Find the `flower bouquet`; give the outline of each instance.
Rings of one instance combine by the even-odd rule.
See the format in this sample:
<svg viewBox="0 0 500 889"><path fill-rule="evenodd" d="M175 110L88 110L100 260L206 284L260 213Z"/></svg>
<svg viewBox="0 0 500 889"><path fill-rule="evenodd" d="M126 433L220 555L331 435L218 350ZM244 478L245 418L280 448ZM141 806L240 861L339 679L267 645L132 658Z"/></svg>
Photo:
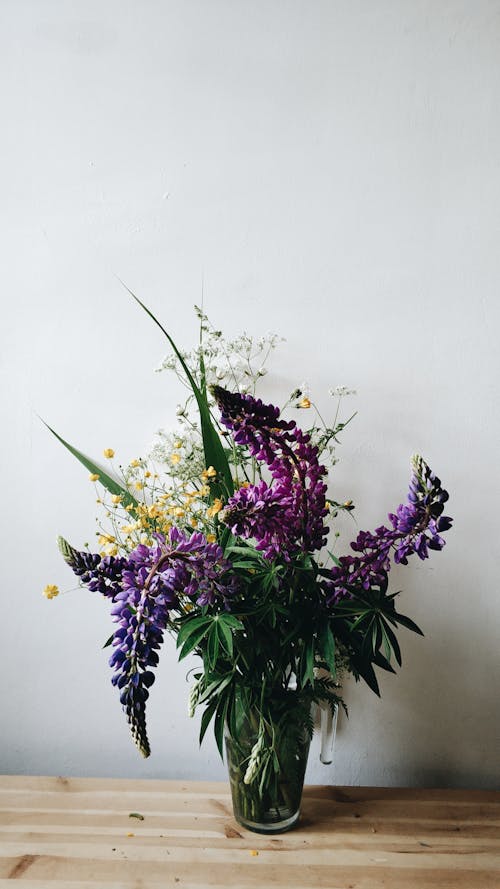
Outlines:
<svg viewBox="0 0 500 889"><path fill-rule="evenodd" d="M150 457L133 460L127 467L106 471L54 433L91 473L105 517L98 531L98 547L77 549L59 537L59 549L81 584L109 600L114 632L110 638L112 675L136 745L144 756L151 754L146 725L146 706L165 633L175 636L180 660L191 654L199 657L189 696L189 711L202 708L200 743L211 722L220 754L226 746L235 815L241 824L258 831L286 830L297 820L309 745L314 726L312 705L334 714L342 703L341 678L347 671L379 693L375 667L394 673L394 663L402 664L396 630L401 626L421 634L414 621L396 610L396 595L387 589L391 560L404 565L415 552L421 560L445 545L441 535L452 523L442 512L448 495L420 455L413 458L408 500L389 515L389 524L357 535L349 555L337 557L328 543L329 526L340 512L352 512L353 503L327 498L327 466L336 463L335 446L346 423L339 420L339 405L347 390L339 387L336 420L329 426L318 416L305 432L285 411L314 408L305 388L296 389L283 411L256 398L256 386L265 372L265 360L278 338L264 338L256 344L246 335L228 344L199 309L200 345L192 354L183 354L151 312L139 303L165 334L173 352L163 365L176 371L190 390L186 404L177 409L179 428L173 435L161 432ZM58 589L51 584L44 592L51 599ZM106 448L105 457L112 461L115 452Z"/></svg>

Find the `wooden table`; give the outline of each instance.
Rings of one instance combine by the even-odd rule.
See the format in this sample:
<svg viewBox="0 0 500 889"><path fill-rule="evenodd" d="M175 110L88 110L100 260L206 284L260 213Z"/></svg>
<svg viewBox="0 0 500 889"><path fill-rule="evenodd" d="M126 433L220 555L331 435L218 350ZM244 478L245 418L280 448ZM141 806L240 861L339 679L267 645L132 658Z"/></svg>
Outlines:
<svg viewBox="0 0 500 889"><path fill-rule="evenodd" d="M7 776L0 779L0 888L12 879L26 889L113 889L204 889L210 887L306 889L320 887L334 889L500 889L500 793L458 790L429 790L309 786L305 789L300 825L292 831L272 838L247 832L233 819L228 785L221 783Z"/></svg>

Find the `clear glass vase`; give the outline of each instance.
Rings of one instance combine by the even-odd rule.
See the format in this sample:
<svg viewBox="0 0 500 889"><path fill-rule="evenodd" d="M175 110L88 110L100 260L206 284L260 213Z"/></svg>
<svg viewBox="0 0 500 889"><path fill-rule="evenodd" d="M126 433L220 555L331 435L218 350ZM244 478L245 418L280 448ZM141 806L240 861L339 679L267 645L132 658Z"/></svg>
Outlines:
<svg viewBox="0 0 500 889"><path fill-rule="evenodd" d="M267 725L265 731L251 712L239 723L236 738L232 735L226 725L225 740L234 815L237 821L246 828L259 833L278 833L291 829L299 819L301 799L310 743L310 737L305 726L298 725L291 711L289 723L283 731L283 717L281 717L281 730L274 732L272 726Z"/></svg>

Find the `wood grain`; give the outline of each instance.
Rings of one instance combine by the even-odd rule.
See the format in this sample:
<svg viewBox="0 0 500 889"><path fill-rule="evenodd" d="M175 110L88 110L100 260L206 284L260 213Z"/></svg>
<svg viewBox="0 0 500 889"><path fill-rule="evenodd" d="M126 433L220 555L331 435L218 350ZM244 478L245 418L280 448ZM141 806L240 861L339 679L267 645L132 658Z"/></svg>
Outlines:
<svg viewBox="0 0 500 889"><path fill-rule="evenodd" d="M279 887L290 889L455 889L500 889L500 793L489 791L311 787L305 788L300 825L291 832L271 838L247 832L233 818L228 785L219 783L43 777L0 776L0 889L14 879L20 889L162 889L175 886L181 889ZM138 812L144 820L129 816Z"/></svg>

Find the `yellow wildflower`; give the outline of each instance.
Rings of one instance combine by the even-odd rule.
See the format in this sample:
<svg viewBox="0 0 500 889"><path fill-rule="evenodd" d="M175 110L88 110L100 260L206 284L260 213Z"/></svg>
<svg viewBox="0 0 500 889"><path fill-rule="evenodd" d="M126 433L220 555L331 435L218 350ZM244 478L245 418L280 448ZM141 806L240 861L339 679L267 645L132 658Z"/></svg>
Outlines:
<svg viewBox="0 0 500 889"><path fill-rule="evenodd" d="M93 473L89 475L89 480L93 482L95 482L99 480L99 474Z"/></svg>
<svg viewBox="0 0 500 889"><path fill-rule="evenodd" d="M216 477L217 473L213 466L209 466L206 471L206 475L208 478L212 478Z"/></svg>
<svg viewBox="0 0 500 889"><path fill-rule="evenodd" d="M207 516L212 517L216 515L222 508L223 504L221 498L216 498L213 503L212 506L207 509Z"/></svg>
<svg viewBox="0 0 500 889"><path fill-rule="evenodd" d="M191 526L194 528L196 528L198 524L198 522L196 518L192 518L190 521Z"/></svg>
<svg viewBox="0 0 500 889"><path fill-rule="evenodd" d="M143 482L139 481L138 481L134 483L134 485L135 489L140 491L141 490L145 487L144 486Z"/></svg>
<svg viewBox="0 0 500 889"><path fill-rule="evenodd" d="M130 525L122 525L120 528L120 532L124 534L128 535L133 532L134 528L134 526Z"/></svg>
<svg viewBox="0 0 500 889"><path fill-rule="evenodd" d="M121 495L113 495L111 499L114 504L118 504L121 503Z"/></svg>
<svg viewBox="0 0 500 889"><path fill-rule="evenodd" d="M172 453L170 457L170 460L172 464L177 464L181 461L181 457L180 454L176 453Z"/></svg>
<svg viewBox="0 0 500 889"><path fill-rule="evenodd" d="M306 396L303 396L301 400L297 405L298 408L308 409L311 407L311 403L310 399Z"/></svg>
<svg viewBox="0 0 500 889"><path fill-rule="evenodd" d="M111 448L106 448L103 452L103 456L108 459L112 459L115 455L115 451Z"/></svg>
<svg viewBox="0 0 500 889"><path fill-rule="evenodd" d="M47 599L51 599L57 596L60 592L58 586L53 584L49 584L44 587L43 594Z"/></svg>
<svg viewBox="0 0 500 889"><path fill-rule="evenodd" d="M208 543L215 543L216 541L216 537L215 535L211 533L206 535L206 539Z"/></svg>
<svg viewBox="0 0 500 889"><path fill-rule="evenodd" d="M151 504L148 508L147 513L150 518L154 519L162 517L164 515L163 510L158 506L160 505L156 504Z"/></svg>
<svg viewBox="0 0 500 889"><path fill-rule="evenodd" d="M178 449L182 448L182 442L180 441L176 441L174 445L174 448Z"/></svg>
<svg viewBox="0 0 500 889"><path fill-rule="evenodd" d="M140 465L140 461L137 459L133 459L130 463L130 467L135 468L139 467Z"/></svg>
<svg viewBox="0 0 500 889"><path fill-rule="evenodd" d="M149 470L144 473L144 474L146 478L152 477L151 476L151 472Z"/></svg>
<svg viewBox="0 0 500 889"><path fill-rule="evenodd" d="M185 510L181 507L176 507L174 510L174 515L179 518L184 516L185 514Z"/></svg>

